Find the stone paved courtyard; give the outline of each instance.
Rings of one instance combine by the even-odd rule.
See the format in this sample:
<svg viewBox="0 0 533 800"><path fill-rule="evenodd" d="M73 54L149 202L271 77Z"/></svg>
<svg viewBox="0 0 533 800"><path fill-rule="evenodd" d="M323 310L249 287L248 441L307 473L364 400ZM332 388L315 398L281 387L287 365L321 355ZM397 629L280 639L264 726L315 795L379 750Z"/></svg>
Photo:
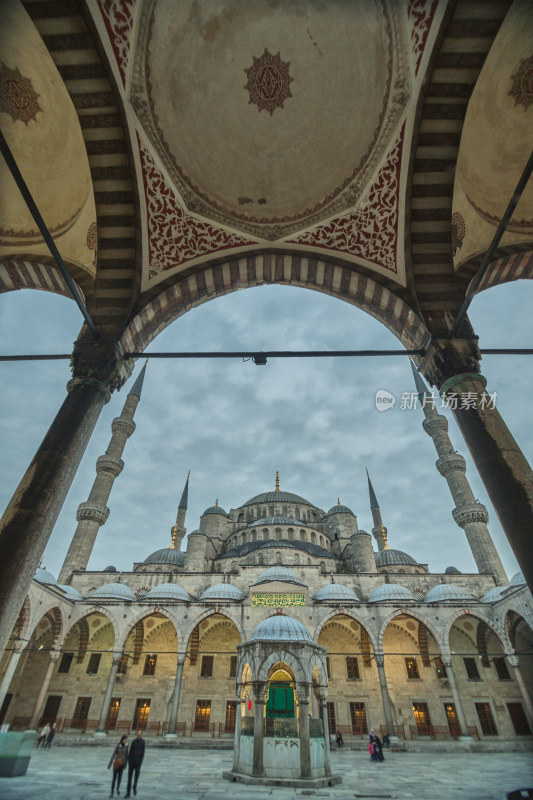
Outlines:
<svg viewBox="0 0 533 800"><path fill-rule="evenodd" d="M384 764L371 763L365 753L348 750L332 753L333 772L343 776L343 783L337 787L316 790L273 788L253 788L221 779L222 772L231 768L232 751L151 749L148 745L137 796L141 800L156 798L178 798L182 800L221 800L231 798L260 800L267 797L282 800L304 796L347 798L387 798L429 800L504 800L507 791L533 785L533 755L529 753L474 753L462 754L440 753L388 753ZM94 747L60 748L34 752L27 776L13 779L0 779L0 800L32 800L37 797L52 800L90 800L108 797L112 772L106 769L112 748ZM121 797L125 794L126 785L123 781Z"/></svg>

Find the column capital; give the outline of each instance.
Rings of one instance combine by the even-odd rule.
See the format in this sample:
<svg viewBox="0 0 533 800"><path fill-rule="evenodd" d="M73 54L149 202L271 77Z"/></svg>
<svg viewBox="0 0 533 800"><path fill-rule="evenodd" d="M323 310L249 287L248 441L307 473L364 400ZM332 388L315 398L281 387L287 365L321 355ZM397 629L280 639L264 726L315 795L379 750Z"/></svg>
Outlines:
<svg viewBox="0 0 533 800"><path fill-rule="evenodd" d="M511 667L515 668L519 668L519 659L518 655L514 654L507 654L506 657Z"/></svg>
<svg viewBox="0 0 533 800"><path fill-rule="evenodd" d="M481 354L478 344L478 339L467 319L462 326L462 337L436 337L432 339L420 366L420 371L432 386L437 386L441 392L442 387L449 379L462 374L480 374L480 366Z"/></svg>
<svg viewBox="0 0 533 800"><path fill-rule="evenodd" d="M51 650L49 653L49 658L51 662L55 662L60 659L61 654L62 656L61 651L57 650Z"/></svg>
<svg viewBox="0 0 533 800"><path fill-rule="evenodd" d="M70 390L77 385L84 384L91 385L104 393L111 393L122 386L132 374L134 363L131 359L125 359L121 345L114 340L103 336L96 341L87 334L86 326L84 326L75 344L71 364L73 377Z"/></svg>
<svg viewBox="0 0 533 800"><path fill-rule="evenodd" d="M443 652L441 651L440 657L443 664L446 668L452 668L452 656L451 652Z"/></svg>
<svg viewBox="0 0 533 800"><path fill-rule="evenodd" d="M177 656L177 663L178 665L183 664L185 663L186 659L187 652L185 651L178 651Z"/></svg>
<svg viewBox="0 0 533 800"><path fill-rule="evenodd" d="M252 685L254 697L254 702L264 704L264 696L266 684L262 681L252 681Z"/></svg>
<svg viewBox="0 0 533 800"><path fill-rule="evenodd" d="M375 651L374 653L374 657L376 662L377 667L384 667L384 657L385 659L384 653Z"/></svg>

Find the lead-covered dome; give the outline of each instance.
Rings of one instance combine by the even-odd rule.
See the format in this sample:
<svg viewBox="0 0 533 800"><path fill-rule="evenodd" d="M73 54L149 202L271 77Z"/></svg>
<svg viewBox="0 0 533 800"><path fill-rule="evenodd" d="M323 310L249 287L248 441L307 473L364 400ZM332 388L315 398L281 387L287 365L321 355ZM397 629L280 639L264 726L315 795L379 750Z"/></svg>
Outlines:
<svg viewBox="0 0 533 800"><path fill-rule="evenodd" d="M109 599L127 601L131 601L136 599L134 592L127 585L120 583L108 583L110 584L105 584L97 589L88 596L92 599Z"/></svg>
<svg viewBox="0 0 533 800"><path fill-rule="evenodd" d="M144 565L157 564L166 564L180 566L184 565L185 556L185 552L171 548L164 548L154 552L147 557L143 562Z"/></svg>
<svg viewBox="0 0 533 800"><path fill-rule="evenodd" d="M258 585L263 583L275 581L282 581L288 583L292 583L303 586L306 585L297 575L294 571L286 567L280 566L274 566L261 573L254 585Z"/></svg>
<svg viewBox="0 0 533 800"><path fill-rule="evenodd" d="M383 584L375 589L370 595L368 599L368 603L384 601L415 601L416 599L413 593L408 588L398 584Z"/></svg>
<svg viewBox="0 0 533 800"><path fill-rule="evenodd" d="M186 602L191 602L192 598L182 587L177 584L171 583L162 583L150 589L143 599L148 600L154 599L161 600L176 600Z"/></svg>
<svg viewBox="0 0 533 800"><path fill-rule="evenodd" d="M447 601L473 600L474 599L472 595L461 587L453 584L440 584L433 587L426 593L425 602L432 603Z"/></svg>
<svg viewBox="0 0 533 800"><path fill-rule="evenodd" d="M245 598L243 592L231 584L225 583L218 583L205 590L199 598L200 601L222 600L223 601L241 601Z"/></svg>
<svg viewBox="0 0 533 800"><path fill-rule="evenodd" d="M202 516L212 514L219 514L223 516L227 517L227 513L226 512L222 507L218 505L214 505L214 506L209 507L203 512Z"/></svg>
<svg viewBox="0 0 533 800"><path fill-rule="evenodd" d="M39 567L36 571L34 579L41 583L53 585L57 585L57 581L55 577L47 570Z"/></svg>
<svg viewBox="0 0 533 800"><path fill-rule="evenodd" d="M510 586L520 586L526 584L526 580L525 579L522 571L518 571L515 575L514 574L510 581Z"/></svg>
<svg viewBox="0 0 533 800"><path fill-rule="evenodd" d="M360 602L360 599L354 591L348 587L342 584L329 584L319 589L312 599L316 602Z"/></svg>
<svg viewBox="0 0 533 800"><path fill-rule="evenodd" d="M377 553L375 557L377 567L378 566L407 565L418 566L417 561L411 556L402 551L394 549L385 549Z"/></svg>
<svg viewBox="0 0 533 800"><path fill-rule="evenodd" d="M496 586L487 591L482 597L481 602L487 603L491 603L496 602L500 600L502 596L501 594L504 589L509 588L505 586Z"/></svg>
<svg viewBox="0 0 533 800"><path fill-rule="evenodd" d="M251 636L249 641L283 641L306 642L312 642L311 636L307 629L299 620L283 615L276 615L268 618L257 625Z"/></svg>
<svg viewBox="0 0 533 800"><path fill-rule="evenodd" d="M353 513L351 509L344 505L338 504L329 509L327 513L327 517L328 516L338 513L348 513L353 515Z"/></svg>
<svg viewBox="0 0 533 800"><path fill-rule="evenodd" d="M252 498L243 504L241 507L264 503L291 503L302 504L312 506L312 504L300 496L292 493L281 491L272 491L260 494Z"/></svg>
<svg viewBox="0 0 533 800"><path fill-rule="evenodd" d="M82 599L81 593L74 587L70 585L61 584L57 584L58 588L64 591L66 598L70 600L77 600Z"/></svg>

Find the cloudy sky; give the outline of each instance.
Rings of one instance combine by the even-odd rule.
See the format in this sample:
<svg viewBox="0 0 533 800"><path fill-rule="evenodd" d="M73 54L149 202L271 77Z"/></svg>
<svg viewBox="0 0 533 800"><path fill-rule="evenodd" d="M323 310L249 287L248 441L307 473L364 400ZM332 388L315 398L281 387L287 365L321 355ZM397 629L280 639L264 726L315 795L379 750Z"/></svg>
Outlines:
<svg viewBox="0 0 533 800"><path fill-rule="evenodd" d="M434 467L436 456L431 439L422 431L422 410L402 410L398 405L383 414L375 410L375 391L386 388L398 397L414 388L408 358L381 358L274 360L262 367L236 360L151 360L135 419L138 428L125 447L125 469L116 481L109 502L111 513L96 542L89 569L101 569L112 563L124 571L153 551L168 545L187 471L191 469L187 530L197 529L202 511L217 499L226 510L239 506L256 494L274 489L275 471L280 470L281 489L297 493L326 511L339 499L356 513L360 529L372 529L365 470L369 469L389 534L389 546L408 552L435 572L453 564L466 573L476 568L463 533L452 520L453 502L446 483ZM353 306L308 290L271 285L239 292L206 303L173 323L150 345L153 350L359 349L400 347L396 339L378 322ZM64 397L70 368L66 362L0 363L3 407L0 422L0 506L4 509ZM82 321L73 301L45 293L25 290L0 296L0 333L3 353L69 353ZM530 345L532 286L522 281L487 291L474 300L470 316L483 348ZM498 408L531 463L533 456L533 430L530 422L531 358L486 356L482 364L489 390L498 392ZM47 547L42 564L57 575L74 530L76 506L87 499L95 474L95 460L107 447L112 419L120 414L130 383L105 406ZM510 577L518 567L452 415L447 411L453 445L467 458L467 473L475 494L490 510L489 528Z"/></svg>

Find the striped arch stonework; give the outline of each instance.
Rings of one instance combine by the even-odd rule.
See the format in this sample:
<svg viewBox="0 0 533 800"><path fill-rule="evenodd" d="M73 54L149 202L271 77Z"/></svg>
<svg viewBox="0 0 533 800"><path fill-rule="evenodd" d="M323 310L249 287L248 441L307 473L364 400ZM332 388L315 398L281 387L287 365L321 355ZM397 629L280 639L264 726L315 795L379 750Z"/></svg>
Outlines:
<svg viewBox="0 0 533 800"><path fill-rule="evenodd" d="M350 303L369 313L384 324L402 343L407 349L420 348L429 337L427 329L422 321L404 301L389 290L370 278L338 265L322 260L291 254L262 254L229 261L221 264L202 268L169 288L151 300L132 320L122 336L121 343L125 352L141 352L168 325L193 307L212 299L240 289L267 284L283 284L311 289L333 296Z"/></svg>
<svg viewBox="0 0 533 800"><path fill-rule="evenodd" d="M0 262L0 293L23 289L33 289L47 291L71 297L71 294L63 277L57 268L50 265L24 260ZM79 285L75 282L76 286L82 297L85 295Z"/></svg>
<svg viewBox="0 0 533 800"><path fill-rule="evenodd" d="M493 286L521 279L533 279L533 250L528 250L530 251L514 253L504 256L491 263L480 284L478 291L482 291Z"/></svg>

